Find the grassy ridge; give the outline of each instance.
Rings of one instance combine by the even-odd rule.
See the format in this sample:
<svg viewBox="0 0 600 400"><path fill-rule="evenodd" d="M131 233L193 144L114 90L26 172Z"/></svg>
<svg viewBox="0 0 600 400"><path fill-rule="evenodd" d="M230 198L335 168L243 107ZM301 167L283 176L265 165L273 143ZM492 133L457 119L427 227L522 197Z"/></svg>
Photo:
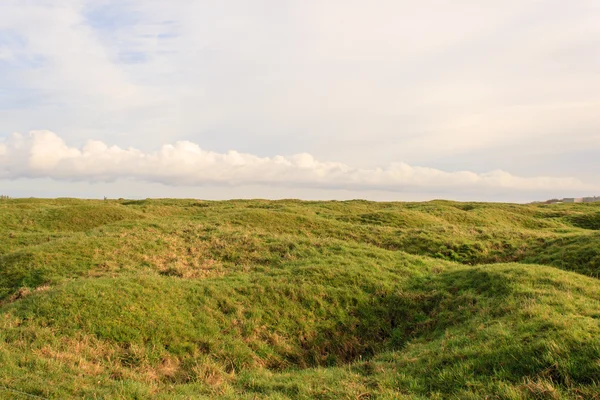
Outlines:
<svg viewBox="0 0 600 400"><path fill-rule="evenodd" d="M0 200L0 365L0 386L46 397L153 398L468 398L598 398L600 375L600 256L597 221L600 210L597 204L544 206L446 202L412 203L257 201L211 202L188 200L99 201L95 200Z"/></svg>

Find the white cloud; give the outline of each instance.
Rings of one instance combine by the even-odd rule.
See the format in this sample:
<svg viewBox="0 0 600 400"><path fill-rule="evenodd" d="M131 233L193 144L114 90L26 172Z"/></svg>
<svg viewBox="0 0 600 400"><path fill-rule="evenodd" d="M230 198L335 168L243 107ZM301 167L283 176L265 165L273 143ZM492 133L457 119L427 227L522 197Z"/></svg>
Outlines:
<svg viewBox="0 0 600 400"><path fill-rule="evenodd" d="M79 105L99 109L116 111L148 104L148 98L144 88L132 83L121 69L111 60L109 51L100 42L83 17L83 10L88 1L78 0L67 0L54 2L38 1L27 2L8 0L0 4L0 29L19 37L18 51L25 59L38 61L32 65L20 64L16 73L24 87L37 90L41 96L51 97L54 103L70 103L71 107Z"/></svg>
<svg viewBox="0 0 600 400"><path fill-rule="evenodd" d="M13 51L9 48L4 46L0 46L0 61L11 61L15 58L14 57Z"/></svg>
<svg viewBox="0 0 600 400"><path fill-rule="evenodd" d="M61 137L50 131L32 131L28 135L14 134L0 144L0 179L37 178L51 178L57 180L93 182L110 182L126 179L177 186L216 185L267 185L273 187L291 187L362 190L411 191L419 190L425 192L455 190L466 190L474 193L490 191L507 192L521 192L563 190L581 191L599 189L593 186L572 178L536 177L519 177L500 170L485 173L476 173L467 171L449 172L431 168L411 166L405 163L392 163L385 167L369 169L362 169L336 162L323 162L306 153L289 156L259 157L255 155L232 151L221 153L204 150L194 143L183 141L163 146L157 151L145 152L132 148L123 149L117 146L109 146L100 141L90 140L80 148L68 146Z"/></svg>

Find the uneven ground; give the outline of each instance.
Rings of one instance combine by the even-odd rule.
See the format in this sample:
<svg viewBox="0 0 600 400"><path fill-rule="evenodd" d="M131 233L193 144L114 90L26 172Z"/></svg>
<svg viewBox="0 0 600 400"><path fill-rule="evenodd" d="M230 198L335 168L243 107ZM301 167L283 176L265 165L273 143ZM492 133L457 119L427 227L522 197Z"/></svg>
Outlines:
<svg viewBox="0 0 600 400"><path fill-rule="evenodd" d="M0 200L0 398L30 398L16 391L45 398L168 399L207 398L244 399L397 399L600 399L600 203L577 205L521 205L447 202L407 203L264 201L213 202L190 200L100 201L27 199Z"/></svg>

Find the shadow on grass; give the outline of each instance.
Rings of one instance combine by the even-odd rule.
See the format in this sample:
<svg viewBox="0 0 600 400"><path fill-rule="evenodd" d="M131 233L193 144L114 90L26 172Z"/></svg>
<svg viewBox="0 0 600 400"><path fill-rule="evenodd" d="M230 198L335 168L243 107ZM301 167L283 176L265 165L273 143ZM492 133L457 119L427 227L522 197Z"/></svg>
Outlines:
<svg viewBox="0 0 600 400"><path fill-rule="evenodd" d="M511 294L511 286L504 274L477 268L461 270L411 279L405 284L386 293L374 293L369 302L363 302L348 310L350 324L338 323L321 327L314 337L302 340L302 355L297 360L289 360L298 366L303 367L342 365L356 360L369 358L381 351L402 349L408 341L420 336L431 340L444 333L447 328L467 323L469 319L482 312L489 313L491 309L498 313L502 313L500 303Z"/></svg>
<svg viewBox="0 0 600 400"><path fill-rule="evenodd" d="M39 286L45 282L44 273L33 266L34 257L31 253L23 252L16 252L0 256L0 301L7 300L5 299L14 294L18 290L23 287L27 287L34 288Z"/></svg>
<svg viewBox="0 0 600 400"><path fill-rule="evenodd" d="M596 278L600 278L600 234L595 233L588 235L581 235L557 238L557 239L545 242L530 251L529 255L523 258L523 262L539 264L551 265L567 271L572 271Z"/></svg>

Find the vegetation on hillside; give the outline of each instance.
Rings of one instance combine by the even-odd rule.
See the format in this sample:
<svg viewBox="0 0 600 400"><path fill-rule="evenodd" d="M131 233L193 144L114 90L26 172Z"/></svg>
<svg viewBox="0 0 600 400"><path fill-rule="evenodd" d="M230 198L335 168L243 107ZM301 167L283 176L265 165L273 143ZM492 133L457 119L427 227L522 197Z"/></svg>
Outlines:
<svg viewBox="0 0 600 400"><path fill-rule="evenodd" d="M0 398L28 398L23 393L49 398L149 398L396 399L496 398L501 399L600 399L600 203L581 204L529 205L448 202L409 203L265 201L131 200L3 199L0 208Z"/></svg>

